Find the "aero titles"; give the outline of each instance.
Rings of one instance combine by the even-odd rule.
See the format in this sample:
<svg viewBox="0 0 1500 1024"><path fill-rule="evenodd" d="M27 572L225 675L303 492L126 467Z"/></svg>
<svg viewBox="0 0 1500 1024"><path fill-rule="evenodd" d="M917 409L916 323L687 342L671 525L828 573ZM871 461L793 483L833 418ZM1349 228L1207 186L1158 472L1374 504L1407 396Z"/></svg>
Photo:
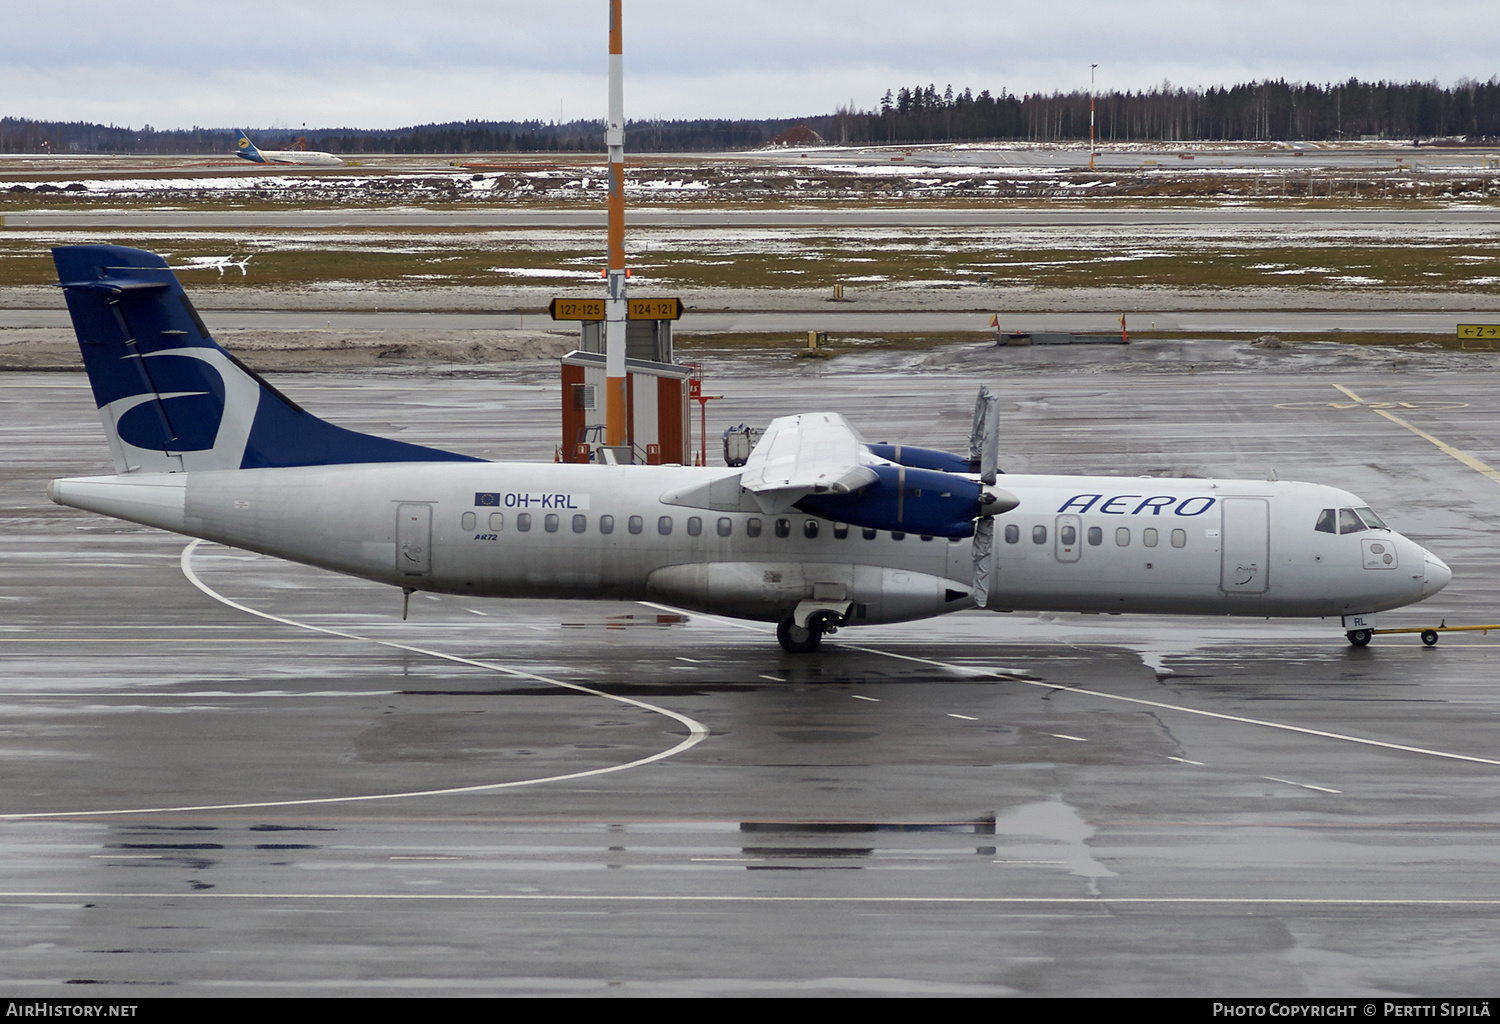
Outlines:
<svg viewBox="0 0 1500 1024"><path fill-rule="evenodd" d="M1217 499L1213 496L1199 495L1181 498L1174 496L1147 496L1136 494L1117 495L1106 498L1101 494L1081 494L1068 499L1057 511L1061 513L1071 512L1084 513L1091 511L1113 515L1163 515L1169 508L1174 515L1185 517L1194 517L1202 514L1214 505Z"/></svg>

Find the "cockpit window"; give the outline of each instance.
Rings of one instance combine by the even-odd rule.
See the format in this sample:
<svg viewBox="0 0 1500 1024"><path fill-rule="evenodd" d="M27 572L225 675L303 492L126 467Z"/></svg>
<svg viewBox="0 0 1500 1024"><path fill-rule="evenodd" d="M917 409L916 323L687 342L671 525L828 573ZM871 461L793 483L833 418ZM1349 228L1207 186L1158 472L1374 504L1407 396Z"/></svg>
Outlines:
<svg viewBox="0 0 1500 1024"><path fill-rule="evenodd" d="M1339 534L1350 534L1364 531L1368 528L1361 521L1352 508L1340 508L1339 513Z"/></svg>
<svg viewBox="0 0 1500 1024"><path fill-rule="evenodd" d="M1353 510L1355 513L1366 526L1371 529L1389 529L1386 525L1370 507L1359 507Z"/></svg>
<svg viewBox="0 0 1500 1024"><path fill-rule="evenodd" d="M1316 531L1332 534L1337 534L1337 516L1334 508L1322 509L1318 516L1315 527Z"/></svg>

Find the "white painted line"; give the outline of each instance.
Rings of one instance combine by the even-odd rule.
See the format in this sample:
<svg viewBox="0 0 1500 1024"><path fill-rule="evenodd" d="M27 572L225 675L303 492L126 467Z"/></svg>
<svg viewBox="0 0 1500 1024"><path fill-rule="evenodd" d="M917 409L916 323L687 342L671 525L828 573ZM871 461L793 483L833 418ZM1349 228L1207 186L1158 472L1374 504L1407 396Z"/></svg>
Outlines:
<svg viewBox="0 0 1500 1024"><path fill-rule="evenodd" d="M788 682L786 679L774 675L766 674L759 674L759 678L782 683Z"/></svg>
<svg viewBox="0 0 1500 1024"><path fill-rule="evenodd" d="M681 609L649 601L637 601L641 606L689 618L702 619L737 628L765 634L773 631L767 628L707 613L693 612L685 612Z"/></svg>
<svg viewBox="0 0 1500 1024"><path fill-rule="evenodd" d="M1198 766L1206 766L1206 763L1175 756L1168 756L1167 760L1175 761L1180 763Z"/></svg>
<svg viewBox="0 0 1500 1024"><path fill-rule="evenodd" d="M703 664L704 662L698 659L695 659L677 655L676 660L686 662L692 664Z"/></svg>
<svg viewBox="0 0 1500 1024"><path fill-rule="evenodd" d="M464 857L451 855L390 855L389 860L410 861L457 861L464 860Z"/></svg>
<svg viewBox="0 0 1500 1024"><path fill-rule="evenodd" d="M947 716L952 718L969 721L978 721L979 719L973 716L969 716L955 713L948 713Z"/></svg>
<svg viewBox="0 0 1500 1024"><path fill-rule="evenodd" d="M1063 734L1050 734L1054 737L1077 742L1088 742L1088 740L1084 738Z"/></svg>
<svg viewBox="0 0 1500 1024"><path fill-rule="evenodd" d="M1014 670L993 669L975 665L959 665L928 658L854 644L841 644L845 649L932 666L961 674L978 675L1038 687L1056 692L1068 692L1219 720L1233 722L1378 748L1471 763L1500 766L1500 759L1487 758L1371 739L1328 731L1175 705L1164 702L1120 695L1028 678ZM690 617L711 619L732 626L764 633L768 630L716 616L691 613ZM644 605L684 614L677 610L647 602L638 602ZM1310 639L1307 643L1320 643Z"/></svg>
<svg viewBox="0 0 1500 1024"><path fill-rule="evenodd" d="M880 699L856 694L855 695L851 695L852 699L861 700L871 702L880 702Z"/></svg>
<svg viewBox="0 0 1500 1024"><path fill-rule="evenodd" d="M950 896L897 896L704 895L678 894L646 895L474 893L329 893L325 892L233 893L220 890L111 892L91 891L0 891L0 899L109 901L116 900L224 901L229 900L331 902L486 902L660 904L687 903L710 904L978 905L1027 907L1044 906L1113 906L1370 907L1381 908L1430 907L1462 909L1500 907L1500 896L1465 898L1417 898L1203 897L1126 897L1086 896L1060 897Z"/></svg>
<svg viewBox="0 0 1500 1024"><path fill-rule="evenodd" d="M1270 781L1331 794L1341 794L1342 791L1293 781L1274 777L1262 776L1263 780Z"/></svg>
<svg viewBox="0 0 1500 1024"><path fill-rule="evenodd" d="M863 652L932 666L960 673L982 675L1041 688L1054 692L1067 692L1225 721L1234 722L1373 747L1472 763L1500 766L1500 759L1487 758L1371 739L1328 731L1175 705L1164 702L1115 694L1057 683L1028 679L1003 671L972 666L958 666L933 659L864 647L853 648Z"/></svg>
<svg viewBox="0 0 1500 1024"><path fill-rule="evenodd" d="M710 735L706 726L683 714L633 698L610 694L582 685L554 679L530 671L352 633L306 623L254 609L216 592L200 579L191 566L192 555L203 542L196 539L185 546L179 559L182 572L198 590L227 606L259 618L310 631L391 648L550 685L645 710L677 721L689 730L688 737L666 750L623 764L546 777L480 785L355 796L177 806L0 814L0 821L65 817L72 818L154 813L172 813L358 803L491 792L616 773L670 758L695 746Z"/></svg>
<svg viewBox="0 0 1500 1024"><path fill-rule="evenodd" d="M89 859L164 859L164 855L138 854L120 853L118 854L101 854L89 855Z"/></svg>

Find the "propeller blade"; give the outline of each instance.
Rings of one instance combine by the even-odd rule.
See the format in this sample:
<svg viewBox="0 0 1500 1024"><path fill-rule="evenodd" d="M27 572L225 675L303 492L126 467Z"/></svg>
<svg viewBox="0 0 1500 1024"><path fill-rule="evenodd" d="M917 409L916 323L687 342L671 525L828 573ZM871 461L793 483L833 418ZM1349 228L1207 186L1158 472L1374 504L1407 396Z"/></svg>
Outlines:
<svg viewBox="0 0 1500 1024"><path fill-rule="evenodd" d="M994 531L994 520L988 517L979 519L976 524L972 547L973 553L973 596L977 606L983 608L987 606L992 565L992 558Z"/></svg>
<svg viewBox="0 0 1500 1024"><path fill-rule="evenodd" d="M999 421L998 409L999 399L986 387L982 386L977 398L970 444L970 462L977 462L982 482L988 485L995 484L998 473Z"/></svg>
<svg viewBox="0 0 1500 1024"><path fill-rule="evenodd" d="M969 460L971 464L971 471L978 471L981 460L984 440L987 405L986 400L989 395L989 389L982 385L979 390L973 416L973 421L969 443Z"/></svg>

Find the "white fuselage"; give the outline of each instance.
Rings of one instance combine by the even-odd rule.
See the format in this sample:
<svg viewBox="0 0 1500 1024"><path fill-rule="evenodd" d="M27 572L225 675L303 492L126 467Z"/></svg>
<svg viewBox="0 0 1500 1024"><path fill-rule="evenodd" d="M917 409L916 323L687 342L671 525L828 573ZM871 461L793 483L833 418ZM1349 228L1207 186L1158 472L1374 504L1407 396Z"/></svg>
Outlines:
<svg viewBox="0 0 1500 1024"><path fill-rule="evenodd" d="M263 160L257 161L250 157L239 154L245 159L255 162L262 162L272 164L284 164L326 166L343 165L343 160L329 153L293 150L294 151L278 151L258 150L259 155Z"/></svg>
<svg viewBox="0 0 1500 1024"><path fill-rule="evenodd" d="M769 621L783 619L802 601L823 597L853 603L850 626L915 619L973 607L971 542L848 527L796 511L764 514L739 489L734 469L495 463L403 463L130 475L54 481L50 494L61 503L415 590L497 597L652 599L687 609ZM1397 532L1377 529L1342 535L1314 530L1320 510L1363 505L1353 494L1334 488L1297 482L1007 475L1002 482L1021 504L995 519L995 568L989 600L990 609L1329 617L1374 612L1415 602L1443 587L1451 575L1440 560Z"/></svg>

